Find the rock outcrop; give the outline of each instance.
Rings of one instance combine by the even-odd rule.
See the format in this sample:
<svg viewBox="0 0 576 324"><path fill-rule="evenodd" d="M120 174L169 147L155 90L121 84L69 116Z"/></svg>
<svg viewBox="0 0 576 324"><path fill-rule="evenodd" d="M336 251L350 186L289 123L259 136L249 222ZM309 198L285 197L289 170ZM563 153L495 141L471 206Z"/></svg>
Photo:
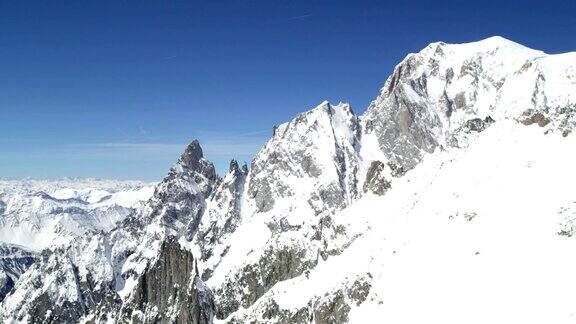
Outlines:
<svg viewBox="0 0 576 324"><path fill-rule="evenodd" d="M198 277L195 259L190 252L182 248L174 237L170 237L163 242L159 252L158 259L148 266L138 279L136 286L133 290L130 300L123 306L120 315L121 321L143 323L192 323L196 324L211 323L214 315L213 296Z"/></svg>
<svg viewBox="0 0 576 324"><path fill-rule="evenodd" d="M10 293L16 282L19 278L36 260L36 255L32 252L28 251L22 247L10 244L0 243L0 302Z"/></svg>

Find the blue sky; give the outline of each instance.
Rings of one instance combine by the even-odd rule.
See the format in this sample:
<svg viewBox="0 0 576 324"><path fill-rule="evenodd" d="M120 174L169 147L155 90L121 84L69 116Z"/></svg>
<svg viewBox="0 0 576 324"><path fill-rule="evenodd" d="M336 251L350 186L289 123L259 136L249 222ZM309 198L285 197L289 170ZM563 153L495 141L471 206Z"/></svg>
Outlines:
<svg viewBox="0 0 576 324"><path fill-rule="evenodd" d="M271 134L273 125L287 121L324 100L349 102L357 113L363 112L395 65L408 53L417 51L433 41L464 42L500 35L528 46L552 53L576 50L576 1L194 1L0 1L0 177L23 178L87 177L159 180L178 157L185 144L195 138L200 140L208 157L224 173L231 157L247 162Z"/></svg>

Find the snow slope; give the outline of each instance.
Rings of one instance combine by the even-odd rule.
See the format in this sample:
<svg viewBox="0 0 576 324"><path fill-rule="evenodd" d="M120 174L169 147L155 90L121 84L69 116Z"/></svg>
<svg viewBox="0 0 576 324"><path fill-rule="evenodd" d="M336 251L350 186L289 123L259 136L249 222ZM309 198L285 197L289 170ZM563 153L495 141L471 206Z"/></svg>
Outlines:
<svg viewBox="0 0 576 324"><path fill-rule="evenodd" d="M465 150L451 150L428 157L416 168L397 181L394 187L383 197L365 196L335 217L335 221L344 225L350 231L362 235L340 255L321 261L310 273L279 283L250 308L239 313L243 321L265 322L271 299L283 311L294 314L303 309L314 317L313 305L321 301L323 296L348 287L351 281L366 280L371 286L364 302L358 306L356 300L350 299L348 320L355 323L372 322L413 323L429 322L456 323L504 323L511 322L534 323L573 323L576 312L575 299L572 292L576 285L572 274L576 271L576 263L570 256L576 247L576 242L571 235L576 214L576 200L571 190L576 177L570 170L576 161L576 155L565 149L576 144L576 138L557 135L544 135L539 127L519 127L513 120L494 124Z"/></svg>

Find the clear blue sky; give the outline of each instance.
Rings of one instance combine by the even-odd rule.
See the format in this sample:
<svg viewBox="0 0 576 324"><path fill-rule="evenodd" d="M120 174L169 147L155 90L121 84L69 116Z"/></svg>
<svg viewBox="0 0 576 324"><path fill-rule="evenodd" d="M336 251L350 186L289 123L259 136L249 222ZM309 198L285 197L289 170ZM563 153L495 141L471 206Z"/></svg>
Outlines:
<svg viewBox="0 0 576 324"><path fill-rule="evenodd" d="M576 1L204 1L46 1L0 1L0 177L22 178L90 177L159 180L178 157L185 144L196 137L200 140L208 157L224 172L231 157L247 162L271 134L272 127L325 100L349 102L357 113L362 113L374 97L392 69L407 53L417 51L433 41L464 42L500 35L528 46L552 53L576 50Z"/></svg>

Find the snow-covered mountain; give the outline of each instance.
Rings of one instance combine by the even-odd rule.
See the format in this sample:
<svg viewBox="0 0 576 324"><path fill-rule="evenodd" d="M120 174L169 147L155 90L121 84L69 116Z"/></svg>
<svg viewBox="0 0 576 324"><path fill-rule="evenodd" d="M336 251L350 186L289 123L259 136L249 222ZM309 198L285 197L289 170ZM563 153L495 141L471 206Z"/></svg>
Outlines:
<svg viewBox="0 0 576 324"><path fill-rule="evenodd" d="M232 160L228 174L219 178L196 140L192 142L143 207L113 221L101 217L79 236L54 248L44 250L17 281L0 306L0 320L38 322L144 322L225 323L254 322L304 323L379 322L409 323L420 322L573 322L576 308L571 292L576 286L576 264L570 257L576 248L576 201L571 190L576 174L570 171L576 163L574 130L576 125L576 53L549 55L498 37L467 44L432 43L417 54L409 54L396 68L363 116L355 115L348 104L333 105L325 102L278 127L248 168ZM44 193L67 208L104 203L92 194ZM24 206L34 205L35 195Z"/></svg>
<svg viewBox="0 0 576 324"><path fill-rule="evenodd" d="M154 189L154 185L135 181L86 180L39 181L35 180L19 181L0 181L0 241L20 245L32 250L38 251L53 246L67 244L76 237L92 230L108 231L129 214L137 209L150 198Z"/></svg>
<svg viewBox="0 0 576 324"><path fill-rule="evenodd" d="M0 301L2 301L6 295L11 291L15 283L19 278L36 260L36 255L33 253L20 246L0 242Z"/></svg>
<svg viewBox="0 0 576 324"><path fill-rule="evenodd" d="M16 181L0 181L0 250L2 257L0 268L0 291L0 302L12 287L19 277L36 259L36 254L42 250L55 248L66 245L90 231L108 231L115 227L117 222L121 221L131 213L135 213L152 194L154 185L135 181L85 180L77 180L40 181L36 180Z"/></svg>

